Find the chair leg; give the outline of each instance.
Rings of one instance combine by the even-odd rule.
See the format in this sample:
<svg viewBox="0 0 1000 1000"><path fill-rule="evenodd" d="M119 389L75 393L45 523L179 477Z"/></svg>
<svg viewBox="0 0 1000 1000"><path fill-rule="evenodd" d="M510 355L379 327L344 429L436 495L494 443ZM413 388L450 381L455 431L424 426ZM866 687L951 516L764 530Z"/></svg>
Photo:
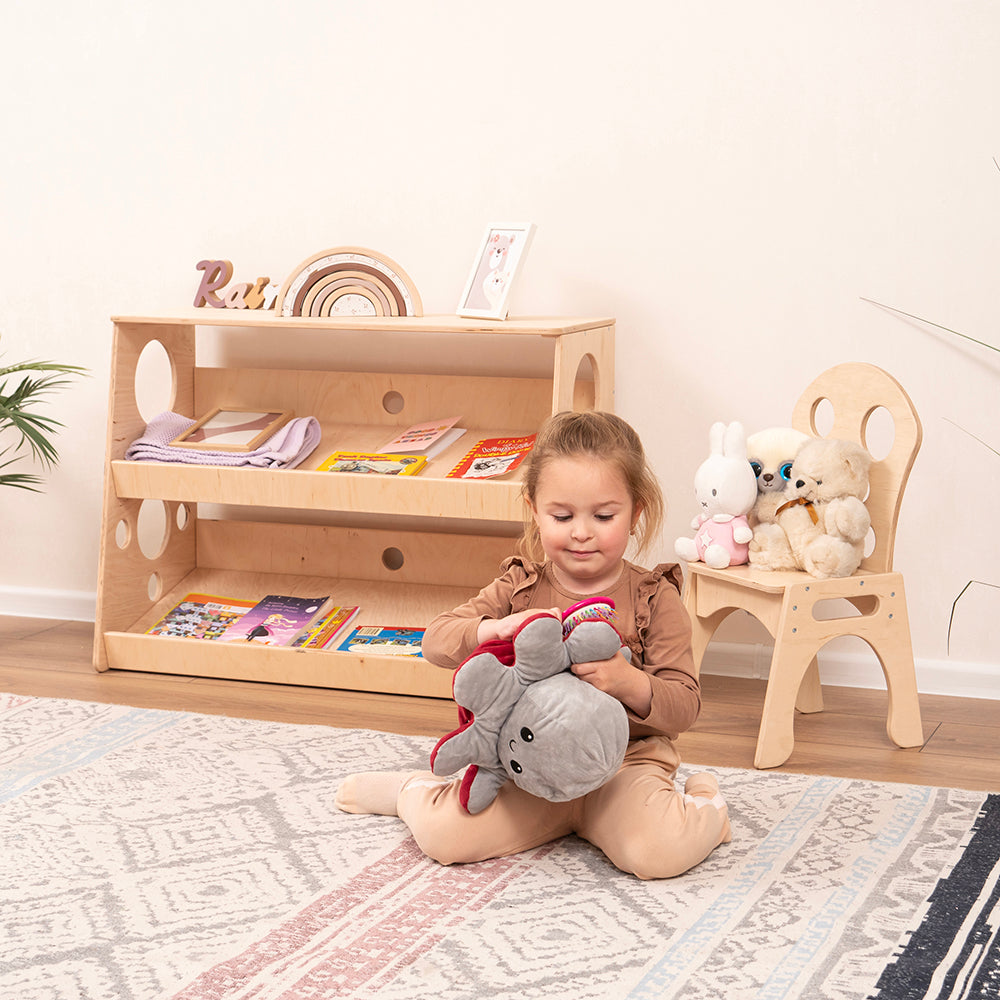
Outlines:
<svg viewBox="0 0 1000 1000"><path fill-rule="evenodd" d="M794 717L797 698L805 676L815 662L815 657L810 650L804 650L789 642L778 632L768 680L754 760L755 768L768 768L780 766L789 758L794 747Z"/></svg>
<svg viewBox="0 0 1000 1000"><path fill-rule="evenodd" d="M796 699L795 706L796 710L805 714L811 714L823 711L824 705L819 670L818 659L814 656L805 673Z"/></svg>
<svg viewBox="0 0 1000 1000"><path fill-rule="evenodd" d="M883 607L879 609L890 615L892 630L876 641L868 640L879 660L885 676L888 694L887 735L900 748L921 746L924 742L910 630L904 592L901 580L893 589L892 593L883 597Z"/></svg>
<svg viewBox="0 0 1000 1000"><path fill-rule="evenodd" d="M731 609L724 609L701 619L691 612L692 636L692 651L696 675L700 675L702 661L708 645L716 630L731 612Z"/></svg>
<svg viewBox="0 0 1000 1000"><path fill-rule="evenodd" d="M702 661L707 648L716 630L731 612L731 608L718 609L712 613L700 618L697 612L698 601L697 592L699 581L697 577L692 575L688 578L683 597L683 602L691 623L692 631L691 643L695 675L700 675Z"/></svg>

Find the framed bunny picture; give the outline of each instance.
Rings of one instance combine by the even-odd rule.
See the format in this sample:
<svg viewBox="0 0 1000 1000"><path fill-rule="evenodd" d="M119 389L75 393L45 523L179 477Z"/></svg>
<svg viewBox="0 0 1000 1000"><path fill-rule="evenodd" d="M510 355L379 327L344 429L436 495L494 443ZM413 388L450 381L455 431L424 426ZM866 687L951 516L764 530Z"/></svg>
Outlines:
<svg viewBox="0 0 1000 1000"><path fill-rule="evenodd" d="M513 286L522 268L535 231L534 223L494 224L489 226L481 244L463 292L457 312L459 316L473 318L506 319Z"/></svg>

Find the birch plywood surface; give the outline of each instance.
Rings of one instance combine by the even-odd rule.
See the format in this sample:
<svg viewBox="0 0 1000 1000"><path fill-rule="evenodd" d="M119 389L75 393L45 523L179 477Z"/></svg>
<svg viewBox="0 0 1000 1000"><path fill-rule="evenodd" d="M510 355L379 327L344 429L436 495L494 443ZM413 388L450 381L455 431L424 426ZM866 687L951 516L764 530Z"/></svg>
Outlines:
<svg viewBox="0 0 1000 1000"><path fill-rule="evenodd" d="M498 322L454 317L280 317L237 310L185 310L170 317L116 317L94 665L125 669L448 697L450 680L425 663L287 649L219 647L217 643L146 636L143 632L191 591L254 600L273 592L308 597L328 593L336 603L361 605L359 624L425 626L435 615L464 601L495 575L501 559L512 551L524 515L520 476L484 481L447 479L447 474L479 439L533 433L553 411L570 408L613 408L614 321L610 319L529 317ZM323 433L318 447L297 469L281 470L124 461L125 448L145 429L135 398L137 364L149 342L158 341L168 354L171 376L169 409L195 419L215 407L274 408L316 418ZM281 369L281 330L322 334L328 341L330 358L348 354L342 334L458 335L545 338L552 350L552 374L539 379L490 372L487 376ZM459 414L467 433L414 477L369 476L315 471L333 451L376 451L408 425ZM205 358L224 357L218 328L266 329L275 348L245 362L261 367L206 367ZM136 542L139 510L148 503L162 504L167 525L162 544L141 552ZM259 523L270 517L299 521L312 510L316 519L386 524L385 530ZM449 534L396 532L391 524L447 518ZM205 520L205 505L219 505L223 523ZM488 520L493 535L470 535L466 530ZM255 522L239 521L241 507L259 510Z"/></svg>

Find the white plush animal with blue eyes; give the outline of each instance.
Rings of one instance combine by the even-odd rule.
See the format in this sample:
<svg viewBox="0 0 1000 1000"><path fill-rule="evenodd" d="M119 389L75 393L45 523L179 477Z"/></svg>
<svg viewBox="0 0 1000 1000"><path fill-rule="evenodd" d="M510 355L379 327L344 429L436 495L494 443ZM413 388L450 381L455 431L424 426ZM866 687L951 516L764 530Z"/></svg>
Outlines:
<svg viewBox="0 0 1000 1000"><path fill-rule="evenodd" d="M749 435L747 439L747 457L756 477L757 487L757 499L747 518L752 529L761 524L774 523L776 510L788 498L789 480L793 461L801 446L810 439L808 435L789 427L772 427Z"/></svg>

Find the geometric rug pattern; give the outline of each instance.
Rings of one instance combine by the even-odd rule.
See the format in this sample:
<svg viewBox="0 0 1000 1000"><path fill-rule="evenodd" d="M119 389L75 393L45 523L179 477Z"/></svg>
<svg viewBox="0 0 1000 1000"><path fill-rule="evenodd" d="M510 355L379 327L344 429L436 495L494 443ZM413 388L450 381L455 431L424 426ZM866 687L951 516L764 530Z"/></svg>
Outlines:
<svg viewBox="0 0 1000 1000"><path fill-rule="evenodd" d="M619 872L595 848L572 836L523 854L474 865L443 867L423 857L397 818L342 814L332 804L339 781L352 771L426 767L434 739L0 694L0 998L22 1000L316 1000L333 997L415 1000L674 998L814 998L892 1000L914 997L997 997L1000 993L1000 796L968 791L769 772L714 768L729 806L734 839L680 878L645 883Z"/></svg>

